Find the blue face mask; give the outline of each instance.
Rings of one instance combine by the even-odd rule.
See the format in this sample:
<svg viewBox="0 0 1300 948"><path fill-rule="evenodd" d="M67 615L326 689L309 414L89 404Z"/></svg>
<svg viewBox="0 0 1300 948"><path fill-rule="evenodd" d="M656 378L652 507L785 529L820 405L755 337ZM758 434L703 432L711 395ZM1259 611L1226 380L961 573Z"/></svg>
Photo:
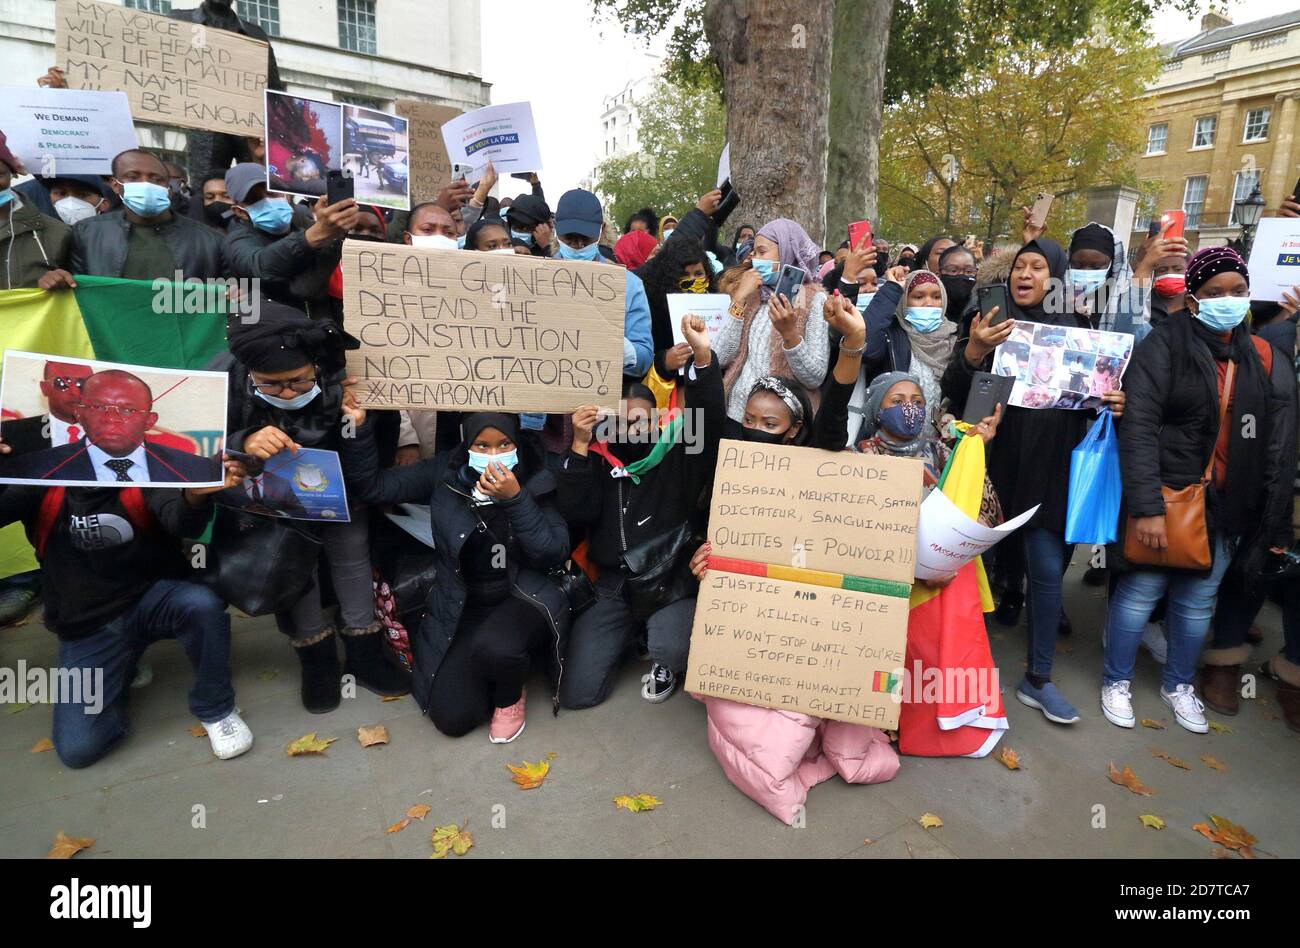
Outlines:
<svg viewBox="0 0 1300 948"><path fill-rule="evenodd" d="M148 182L124 182L123 187L122 202L130 210L141 217L148 218L156 217L170 209L171 203L171 195L167 188Z"/></svg>
<svg viewBox="0 0 1300 948"><path fill-rule="evenodd" d="M860 291L855 301L855 305L859 312L865 313L867 308L875 297L876 293L863 293Z"/></svg>
<svg viewBox="0 0 1300 948"><path fill-rule="evenodd" d="M14 199L15 195L11 188L7 188L0 192L0 207L8 204Z"/></svg>
<svg viewBox="0 0 1300 948"><path fill-rule="evenodd" d="M594 241L579 251L570 247L561 240L558 244L558 258L569 260L575 260L596 261L601 257L598 244Z"/></svg>
<svg viewBox="0 0 1300 948"><path fill-rule="evenodd" d="M1242 322L1250 309L1250 299L1243 297L1221 297L1197 301L1198 307L1195 317L1209 328L1217 332L1229 332Z"/></svg>
<svg viewBox="0 0 1300 948"><path fill-rule="evenodd" d="M284 399L274 396L267 395L259 391L255 393L259 398L276 407L285 410L297 410L303 408L321 393L320 385L315 385L310 391L301 394L291 399Z"/></svg>
<svg viewBox="0 0 1300 948"><path fill-rule="evenodd" d="M1075 289L1086 292L1094 291L1103 286L1109 275L1109 270L1103 269L1085 269L1069 268L1068 273L1068 280Z"/></svg>
<svg viewBox="0 0 1300 948"><path fill-rule="evenodd" d="M933 332L942 326L943 319L943 310L939 307L908 307L905 313L905 320L919 333L926 334Z"/></svg>
<svg viewBox="0 0 1300 948"><path fill-rule="evenodd" d="M534 244L534 239L531 232L519 231L512 229L510 231L512 239L523 241L527 246L532 247Z"/></svg>
<svg viewBox="0 0 1300 948"><path fill-rule="evenodd" d="M751 262L754 270L760 274L765 285L774 285L777 281L779 273L776 263L770 260L754 257Z"/></svg>
<svg viewBox="0 0 1300 948"><path fill-rule="evenodd" d="M518 462L518 456L517 449L512 449L508 452L495 455L484 453L469 451L469 466L474 470L480 473L486 472L489 462L494 462L503 466L508 470L513 470Z"/></svg>
<svg viewBox="0 0 1300 948"><path fill-rule="evenodd" d="M289 230L292 220L293 210L287 201L279 199L264 198L246 208L251 222L255 228L274 235L281 235Z"/></svg>
<svg viewBox="0 0 1300 948"><path fill-rule="evenodd" d="M924 404L916 402L907 402L883 409L880 414L880 427L893 436L909 440L915 439L923 431L926 414Z"/></svg>

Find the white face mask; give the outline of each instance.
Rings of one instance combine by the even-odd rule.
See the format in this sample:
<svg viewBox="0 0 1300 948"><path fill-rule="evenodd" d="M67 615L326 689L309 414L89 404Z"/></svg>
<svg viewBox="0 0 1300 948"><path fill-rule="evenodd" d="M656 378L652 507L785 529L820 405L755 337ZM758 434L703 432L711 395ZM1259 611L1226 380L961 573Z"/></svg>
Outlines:
<svg viewBox="0 0 1300 948"><path fill-rule="evenodd" d="M515 253L513 247L509 247L505 248L500 248L493 250L489 251L489 253L500 254L505 254L514 255Z"/></svg>
<svg viewBox="0 0 1300 948"><path fill-rule="evenodd" d="M60 219L70 226L96 215L96 206L75 196L67 196L55 203L54 207Z"/></svg>
<svg viewBox="0 0 1300 948"><path fill-rule="evenodd" d="M441 235L421 235L411 234L411 245L416 248L449 250L458 249L457 240Z"/></svg>

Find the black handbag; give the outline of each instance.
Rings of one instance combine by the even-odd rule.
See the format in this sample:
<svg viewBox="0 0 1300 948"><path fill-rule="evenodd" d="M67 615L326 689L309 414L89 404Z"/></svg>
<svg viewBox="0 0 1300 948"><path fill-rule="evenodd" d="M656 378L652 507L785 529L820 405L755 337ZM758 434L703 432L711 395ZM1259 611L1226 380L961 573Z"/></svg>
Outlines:
<svg viewBox="0 0 1300 948"><path fill-rule="evenodd" d="M207 566L200 579L226 602L250 616L267 615L289 610L311 589L321 547L321 539L280 518L250 513L237 508L216 504Z"/></svg>
<svg viewBox="0 0 1300 948"><path fill-rule="evenodd" d="M564 593L569 604L572 615L576 616L594 604L597 598L594 584L578 564L570 557L561 565L547 571L547 578ZM479 529L488 533L496 543L500 544L501 540L476 510L470 509L479 525ZM514 540L513 526L507 521L507 528L510 542ZM505 545L508 551L510 545Z"/></svg>
<svg viewBox="0 0 1300 948"><path fill-rule="evenodd" d="M690 558L697 546L692 525L687 521L675 528L641 543L623 554L622 569L624 576L623 594L634 619L643 620L665 606L696 594L699 585L689 568Z"/></svg>

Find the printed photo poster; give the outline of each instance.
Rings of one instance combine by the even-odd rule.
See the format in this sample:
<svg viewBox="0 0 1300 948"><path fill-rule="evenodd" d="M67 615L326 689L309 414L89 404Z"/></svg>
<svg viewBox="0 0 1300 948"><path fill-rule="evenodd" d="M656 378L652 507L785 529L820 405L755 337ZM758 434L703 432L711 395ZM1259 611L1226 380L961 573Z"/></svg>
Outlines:
<svg viewBox="0 0 1300 948"><path fill-rule="evenodd" d="M226 372L176 370L6 350L0 387L0 438L11 450L0 456L0 483L78 486L206 487L223 484L221 452L225 436L227 384Z"/></svg>
<svg viewBox="0 0 1300 948"><path fill-rule="evenodd" d="M268 191L307 196L323 196L326 192L326 179L329 171L343 169L343 106L334 103L319 101L267 90L265 97L267 184Z"/></svg>
<svg viewBox="0 0 1300 948"><path fill-rule="evenodd" d="M281 452L255 468L245 461L248 474L241 485L220 492L216 497L217 502L252 513L289 519L335 522L348 522L350 518L345 487L338 453L333 451L305 448L295 453Z"/></svg>
<svg viewBox="0 0 1300 948"><path fill-rule="evenodd" d="M531 106L529 101L489 106L462 114L442 126L442 133L450 163L472 165L474 180L479 176L490 159L499 175L542 171L541 161Z"/></svg>
<svg viewBox="0 0 1300 948"><path fill-rule="evenodd" d="M1010 399L1010 405L1027 408L1095 409L1103 404L1101 397L1107 392L1120 390L1123 374L1131 357L1134 340L1131 334L1017 321L1010 336L994 352L993 374L1016 378Z"/></svg>
<svg viewBox="0 0 1300 948"><path fill-rule="evenodd" d="M0 130L7 136L7 145L33 175L50 177L59 174L110 175L112 158L121 152L138 147L128 97L119 91L88 91L32 87L0 87Z"/></svg>
<svg viewBox="0 0 1300 948"><path fill-rule="evenodd" d="M343 169L353 175L354 196L359 203L366 203L404 210L409 210L409 150L408 119L362 107L346 105L342 109L343 132Z"/></svg>

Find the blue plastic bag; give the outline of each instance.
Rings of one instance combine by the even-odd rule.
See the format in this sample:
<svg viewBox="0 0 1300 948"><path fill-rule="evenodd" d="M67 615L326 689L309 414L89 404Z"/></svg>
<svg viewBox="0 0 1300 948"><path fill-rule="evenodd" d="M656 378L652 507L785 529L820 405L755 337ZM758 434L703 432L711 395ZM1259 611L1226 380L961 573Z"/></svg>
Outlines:
<svg viewBox="0 0 1300 948"><path fill-rule="evenodd" d="M1072 453L1070 472L1065 538L1067 543L1101 545L1116 542L1122 493L1117 435L1111 413L1105 409Z"/></svg>

